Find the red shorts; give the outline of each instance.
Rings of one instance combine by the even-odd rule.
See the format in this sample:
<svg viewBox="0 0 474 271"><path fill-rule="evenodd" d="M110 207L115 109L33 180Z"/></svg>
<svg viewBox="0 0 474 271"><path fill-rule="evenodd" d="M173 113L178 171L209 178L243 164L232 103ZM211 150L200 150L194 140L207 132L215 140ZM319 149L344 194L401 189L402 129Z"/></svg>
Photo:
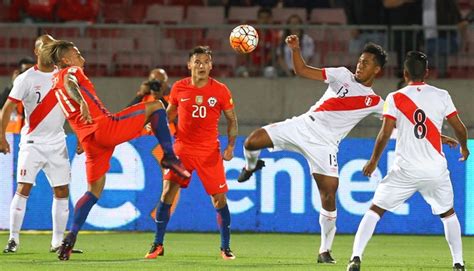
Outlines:
<svg viewBox="0 0 474 271"><path fill-rule="evenodd" d="M81 143L86 153L86 166L87 180L90 184L94 182L107 173L110 167L110 159L113 153L115 146L128 141L138 136L142 130L144 126L146 118L145 113L145 105L141 103L127 108L115 114L107 116L104 116L96 120L98 129L92 134L83 139Z"/></svg>
<svg viewBox="0 0 474 271"><path fill-rule="evenodd" d="M203 155L193 155L176 153L179 158L187 170L192 173L195 169L208 195L212 195L220 193L225 193L229 190L226 181L225 172L223 163L223 159L219 150ZM181 177L171 170L165 170L165 174L164 179L177 183L183 188L185 188L189 185L191 178L185 178Z"/></svg>

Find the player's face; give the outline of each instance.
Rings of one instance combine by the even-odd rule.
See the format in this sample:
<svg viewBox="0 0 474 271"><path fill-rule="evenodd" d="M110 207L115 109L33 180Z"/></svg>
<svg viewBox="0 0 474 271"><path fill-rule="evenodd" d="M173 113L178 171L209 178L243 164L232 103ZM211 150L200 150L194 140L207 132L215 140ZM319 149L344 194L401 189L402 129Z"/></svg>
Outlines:
<svg viewBox="0 0 474 271"><path fill-rule="evenodd" d="M63 59L65 64L66 64L69 66L77 66L83 68L84 66L85 60L82 56L80 52L77 48L78 47L73 47L64 55Z"/></svg>
<svg viewBox="0 0 474 271"><path fill-rule="evenodd" d="M212 68L212 63L211 56L207 54L194 54L190 59L188 63L188 68L191 72L191 76L196 79L199 80L207 79L209 76L210 72Z"/></svg>
<svg viewBox="0 0 474 271"><path fill-rule="evenodd" d="M360 57L357 64L355 76L356 78L359 82L363 82L367 81L372 78L380 71L380 67L377 63L373 54L369 53L363 53Z"/></svg>

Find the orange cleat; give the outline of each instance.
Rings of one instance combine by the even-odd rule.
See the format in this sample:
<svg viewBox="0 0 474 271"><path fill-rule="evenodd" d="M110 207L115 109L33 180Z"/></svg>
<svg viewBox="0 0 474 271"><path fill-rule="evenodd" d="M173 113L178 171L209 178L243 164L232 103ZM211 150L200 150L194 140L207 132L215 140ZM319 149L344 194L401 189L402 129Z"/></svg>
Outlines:
<svg viewBox="0 0 474 271"><path fill-rule="evenodd" d="M227 248L225 249L221 249L221 255L224 260L234 260L236 258L234 254L230 249L231 248Z"/></svg>
<svg viewBox="0 0 474 271"><path fill-rule="evenodd" d="M152 245L149 251L145 256L146 259L154 259L158 257L159 256L164 256L164 248L162 244L152 244Z"/></svg>

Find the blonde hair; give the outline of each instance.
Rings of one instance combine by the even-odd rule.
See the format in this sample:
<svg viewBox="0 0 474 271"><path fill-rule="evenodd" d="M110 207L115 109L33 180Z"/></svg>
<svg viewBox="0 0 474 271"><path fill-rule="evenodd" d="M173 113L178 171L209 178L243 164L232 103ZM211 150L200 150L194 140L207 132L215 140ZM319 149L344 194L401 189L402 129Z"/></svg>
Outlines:
<svg viewBox="0 0 474 271"><path fill-rule="evenodd" d="M68 41L60 40L59 41L55 41L44 45L43 49L40 53L44 60L52 63L62 68L66 66L62 61L62 59L64 56L71 48L75 47L74 43Z"/></svg>

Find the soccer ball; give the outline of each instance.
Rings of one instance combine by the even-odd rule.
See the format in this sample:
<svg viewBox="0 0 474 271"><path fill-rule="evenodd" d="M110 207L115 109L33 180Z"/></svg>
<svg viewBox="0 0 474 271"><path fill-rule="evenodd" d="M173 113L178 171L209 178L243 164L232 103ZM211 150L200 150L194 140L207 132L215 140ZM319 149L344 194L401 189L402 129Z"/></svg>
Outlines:
<svg viewBox="0 0 474 271"><path fill-rule="evenodd" d="M245 54L251 52L256 49L258 42L258 34L254 27L247 25L239 25L233 29L229 37L229 41L231 46L236 52Z"/></svg>

